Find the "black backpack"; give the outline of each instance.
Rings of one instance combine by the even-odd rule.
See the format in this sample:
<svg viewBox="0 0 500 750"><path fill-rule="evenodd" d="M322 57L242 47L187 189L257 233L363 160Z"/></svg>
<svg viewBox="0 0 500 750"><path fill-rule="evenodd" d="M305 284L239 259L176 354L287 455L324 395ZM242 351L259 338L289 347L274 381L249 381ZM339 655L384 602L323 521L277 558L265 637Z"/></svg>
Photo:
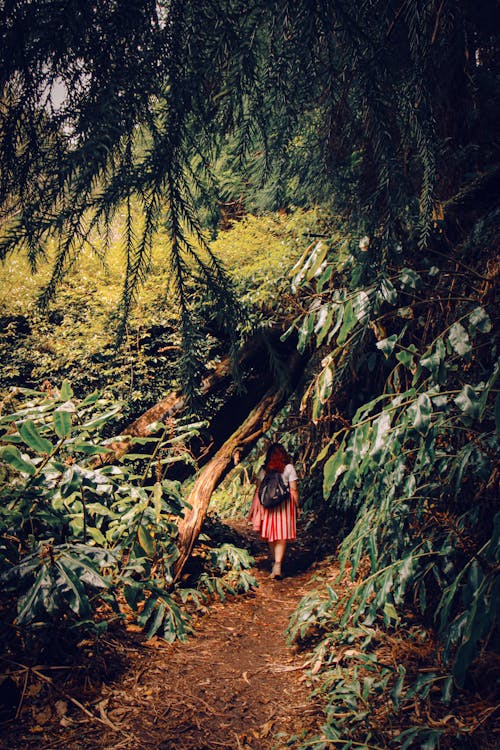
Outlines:
<svg viewBox="0 0 500 750"><path fill-rule="evenodd" d="M280 473L273 470L267 471L261 482L259 488L259 499L262 506L268 509L276 507L290 498L289 490Z"/></svg>

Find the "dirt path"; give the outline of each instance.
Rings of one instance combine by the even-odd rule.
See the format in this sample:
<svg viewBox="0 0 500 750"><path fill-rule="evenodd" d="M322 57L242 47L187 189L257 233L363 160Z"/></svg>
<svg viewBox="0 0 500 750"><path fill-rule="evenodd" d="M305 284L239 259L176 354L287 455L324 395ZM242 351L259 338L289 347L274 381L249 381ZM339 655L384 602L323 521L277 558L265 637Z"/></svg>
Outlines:
<svg viewBox="0 0 500 750"><path fill-rule="evenodd" d="M305 668L305 656L286 643L283 632L299 600L312 586L311 571L292 573L282 581L273 581L269 577L265 555L259 554L254 572L260 586L253 593L212 604L209 611L195 623L195 634L185 643L167 644L157 638L145 646L131 640L117 645L123 668L87 696L72 693L82 704L80 711L74 703L62 700L58 703L54 692L50 717L45 713L45 719L27 707L15 729L16 740L11 736L6 744L0 746L18 750L54 750L61 748L77 750L216 750L220 748L263 750L285 746L285 739L317 724L320 718L318 708L310 701Z"/></svg>

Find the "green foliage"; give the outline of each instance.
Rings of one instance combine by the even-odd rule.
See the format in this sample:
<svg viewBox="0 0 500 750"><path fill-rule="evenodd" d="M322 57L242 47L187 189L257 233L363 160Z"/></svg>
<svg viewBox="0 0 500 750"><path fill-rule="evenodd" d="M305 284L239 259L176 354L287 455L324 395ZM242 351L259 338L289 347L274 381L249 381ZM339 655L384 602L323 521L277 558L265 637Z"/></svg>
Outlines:
<svg viewBox="0 0 500 750"><path fill-rule="evenodd" d="M162 267L163 292L174 300L175 325L160 304L161 347L180 347L178 383L195 391L203 362L217 359L219 341L235 355L240 336L270 320L263 258L271 243L257 236L261 259L240 264L253 275L257 306L237 304L237 286L202 227L232 220L230 211L328 203L350 223L310 246L293 271L295 322L299 352L317 350L319 365L302 401L314 425L331 424L316 464L324 466L324 500L350 527L339 554L355 575L369 561L367 576L355 582L346 602L310 603L309 616L327 627L330 607L346 632L362 626L398 627L405 607L414 602L441 634L446 665L461 685L495 629L498 595L498 518L493 512L496 436L500 419L491 281L495 271L477 258L494 246L497 210L491 206L498 179L498 154L494 146L498 81L496 19L492 4L481 2L348 3L270 2L85 2L67 5L15 1L2 8L0 160L1 257L14 264L21 248L33 273L40 261L52 260L39 300L47 306L84 251L99 265L109 250L123 253L118 316L104 323L91 355L83 360L79 342L94 326L75 304L63 326L78 332L68 367L86 366L79 393L95 377L93 364L104 364L93 387L117 379L116 394L138 404L164 388L150 382L151 363L171 367L154 342L144 358L139 324L127 331L126 322L151 269ZM87 613L92 599L125 584L128 602L151 634L183 632L184 624L167 594L175 551L175 516L181 504L179 488L165 481L163 470L176 454L172 435L165 432L148 459L141 450L133 467L98 466L103 431L119 413L75 397L66 387L15 412L14 427L3 417L1 561L19 577L35 618L51 615L74 618ZM62 596L49 595L79 544L112 552L117 561L106 589L62 584ZM349 684L343 674L333 675L332 711L321 742L339 744L342 705L363 726L367 683L360 667ZM68 346L47 327L34 341L32 366L9 360L10 376L38 384L55 356L65 358ZM404 747L421 740L432 748L439 740L438 730L409 728L400 737ZM374 690L391 686L395 703L403 701L404 675L382 675ZM128 352L114 362L108 332L112 327L128 340ZM3 337L7 353L26 321L9 319ZM275 277L281 289L279 242L271 229ZM142 383L123 375L134 358ZM101 564L84 553L99 576ZM296 255L287 245L283 262ZM85 283L82 297L97 290Z"/></svg>
<svg viewBox="0 0 500 750"><path fill-rule="evenodd" d="M159 635L168 642L172 642L177 639L184 640L191 631L189 624L189 618L169 593L156 584L154 580L148 580L138 586L126 581L124 589L124 595L129 605L134 610L140 605L137 616L137 621L144 629L146 639L151 638L155 635Z"/></svg>
<svg viewBox="0 0 500 750"><path fill-rule="evenodd" d="M357 287L347 284L345 254L337 237L333 239L310 247L295 269L296 288L306 312L295 321L300 348L315 347L321 355L321 366L308 386L302 405L319 425L333 402L338 408L343 388L352 395L343 401L346 416L326 442L316 461L323 466L323 498L347 531L338 551L341 570L337 584L350 573L352 581L345 596L338 597L335 584L304 599L291 621L288 634L295 640L318 642L315 654L322 653L318 692L326 696L326 723L323 734L302 747L328 746L328 740L347 748L352 738L361 746L384 743L385 733L368 722L369 708L362 695L392 690L395 721L402 725L397 741L408 748L417 742L436 748L446 729L409 726L397 718L414 697L442 685L441 700L445 703L462 688L489 648L495 648L498 624L499 550L500 515L495 507L498 435L498 375L500 368L493 305L482 302L491 283L477 271L464 280L451 267L441 270L425 258L389 273L376 268L367 284ZM433 674L397 674L378 664L375 677L365 673L372 639L379 628L401 634L406 613L414 606L425 623L434 627L442 648L442 669ZM334 660L340 643L354 643L362 666L345 669ZM473 274L485 283L480 293L474 287ZM348 384L347 378L356 378L357 385Z"/></svg>
<svg viewBox="0 0 500 750"><path fill-rule="evenodd" d="M42 299L47 303L85 245L98 260L103 257L102 237L109 242L113 226L119 226L124 268L121 302L123 323L150 268L157 233L167 238L163 256L179 312L179 332L184 348L183 374L193 375L189 348L197 343L197 331L189 291L194 276L231 322L225 332L235 346L239 312L225 269L210 249L199 218L216 223L222 208L235 204L271 209L327 202L354 218L362 229L380 238L378 258L390 255L387 239L417 232L423 247L430 237L436 200L453 208L496 176L494 113L496 86L494 10L484 3L444 4L420 1L404 7L379 1L369 4L289 2L134 2L69 5L25 3L20 0L2 8L1 80L3 104L0 138L0 204L5 221L0 242L0 257L25 247L33 268L55 242L54 264Z"/></svg>
<svg viewBox="0 0 500 750"><path fill-rule="evenodd" d="M24 390L16 396L25 399L17 410L0 418L0 459L3 470L0 523L0 572L4 586L4 607L16 602L17 614L13 623L17 631L35 630L41 639L50 638L54 626L60 630L101 629L110 617L120 616L120 591L150 636L157 633L169 640L186 635L186 620L169 589L172 583L172 568L178 556L175 519L183 507L180 484L162 477L163 466L185 457L179 446L189 437L198 434L199 424L180 421L178 425L169 424L158 437L141 440L152 449L146 453L136 453L131 469L100 461L112 451L101 436L107 425L118 418L122 406L96 392L83 399L76 398L68 381L48 394Z"/></svg>
<svg viewBox="0 0 500 750"><path fill-rule="evenodd" d="M212 506L219 517L223 519L230 518L239 517L248 515L255 490L255 478L262 462L261 457L255 461L246 460L236 466L214 492L211 501Z"/></svg>
<svg viewBox="0 0 500 750"><path fill-rule="evenodd" d="M398 606L409 597L418 601L422 612L432 611L445 645L445 654L452 657L454 675L459 685L463 684L467 670L498 620L498 525L500 517L488 518L489 505L481 502L481 495L494 473L495 434L492 428L492 399L488 397L498 375L498 362L480 382L444 391L439 387L446 375L449 358L444 356L437 367L431 368L432 378L426 377L419 383L425 365L416 358L415 386L398 394L387 394L380 409L380 399L364 404L353 417L351 430L342 437L339 448L325 463L324 491L327 498L336 490L335 506L354 505L358 508L358 518L352 531L342 544L340 557L343 564L350 558L355 570L365 554L370 557L373 572L357 587L348 604L343 620L363 618L365 622L373 622L380 613L388 625ZM464 328L459 351L456 338L451 343L451 353L468 359L473 351ZM436 580L443 593L437 607L433 593ZM480 540L470 542L475 527L481 532Z"/></svg>
<svg viewBox="0 0 500 750"><path fill-rule="evenodd" d="M405 621L401 630L392 637L376 625L371 626L365 622L346 625L338 620L339 599L334 584L327 583L324 589L303 598L293 616L287 630L289 641L315 646L310 650L308 677L314 688L312 696L324 706L325 722L319 735L311 736L296 746L303 750L333 746L347 749L354 747L440 747L440 739L451 742L453 747L467 747L467 738L471 732L471 727L449 726L447 716L460 710L459 703L450 708L452 693L452 679L440 665L432 671L426 665L425 656L432 655L435 647L425 629ZM420 718L425 710L430 725L423 723Z"/></svg>
<svg viewBox="0 0 500 750"><path fill-rule="evenodd" d="M215 595L224 603L228 594L233 595L239 593L245 593L257 586L257 582L254 576L247 570L253 565L254 560L245 549L240 548L228 543L225 543L218 547L212 547L209 551L210 569L202 574L199 579L198 588L201 592L205 592L211 596Z"/></svg>
<svg viewBox="0 0 500 750"><path fill-rule="evenodd" d="M40 543L33 553L23 558L21 562L3 574L2 579L7 591L14 591L18 598L16 624L22 626L53 622L63 618L68 610L81 622L90 619L93 609L89 592L95 596L97 591L110 589L110 582L99 572L104 568L111 568L116 562L109 551L80 544L69 544L53 545L49 543Z"/></svg>
<svg viewBox="0 0 500 750"><path fill-rule="evenodd" d="M103 390L123 402L121 425L126 425L172 390L180 388L182 383L176 363L181 353L178 308L168 292L169 272L162 264L162 244L155 245L150 272L141 289L141 295L129 317L127 328L120 347L116 346L116 310L124 275L120 270L120 248L115 242L109 248L107 265L102 267L86 252L67 277L45 315L36 310L36 299L47 275L42 272L31 277L27 259L21 255L0 268L1 286L7 293L0 297L0 320L5 327L0 336L0 349L4 389L17 385L37 387L48 380L54 383L66 377L79 397L94 389ZM249 216L229 230L222 232L212 246L213 251L225 264L246 314L238 330L244 339L260 328L267 328L280 317L277 290L289 285L284 270L296 261L302 244L309 234L320 229L326 216L320 211L296 211L288 215ZM195 354L201 365L199 380L207 374L228 351L228 343L224 334L223 311L197 286L192 284L191 295L199 336ZM264 247L267 254L266 264L262 263L260 255ZM2 396L8 399L12 398L5 389ZM200 411L209 405L203 402Z"/></svg>
<svg viewBox="0 0 500 750"><path fill-rule="evenodd" d="M129 616L143 627L146 639L158 635L166 640L185 639L190 631L189 600L197 606L214 594L225 600L227 595L247 591L257 585L248 569L254 561L246 551L229 544L209 548L204 574L199 577L198 588L191 592L173 587L172 569L178 557L176 519L184 507L182 485L163 476L173 463L193 461L184 445L205 425L185 418L151 425L151 437L132 439L135 449L122 464L102 462L112 453L101 433L119 418L122 405L96 392L79 400L67 380L60 387L46 394L26 389L16 393L17 410L0 417L0 467L2 472L0 526L0 577L3 587L2 611L16 633L33 639L36 649L49 647L55 631L75 642L83 630L99 635L112 619Z"/></svg>

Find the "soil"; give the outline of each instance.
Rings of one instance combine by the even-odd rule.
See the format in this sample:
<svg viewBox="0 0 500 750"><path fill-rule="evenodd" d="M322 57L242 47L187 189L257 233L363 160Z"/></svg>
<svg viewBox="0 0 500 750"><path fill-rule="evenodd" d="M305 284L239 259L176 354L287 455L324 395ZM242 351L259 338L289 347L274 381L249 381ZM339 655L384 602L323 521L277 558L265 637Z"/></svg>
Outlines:
<svg viewBox="0 0 500 750"><path fill-rule="evenodd" d="M301 597L314 587L313 574L329 563L316 563L304 571L311 559L308 552L296 544L290 546L284 580L270 580L268 555L262 545L258 547L254 573L259 585L253 592L210 604L209 610L194 621L194 633L186 642L169 644L157 637L145 642L141 634L132 628L119 640L113 637L105 644L107 660L105 676L88 673L80 680L73 670L55 673L41 666L31 670L16 719L4 723L0 747L12 750L119 750L217 750L221 748L263 750L286 747L287 739L319 727L322 717L320 707L310 700L306 656L285 641L284 630Z"/></svg>

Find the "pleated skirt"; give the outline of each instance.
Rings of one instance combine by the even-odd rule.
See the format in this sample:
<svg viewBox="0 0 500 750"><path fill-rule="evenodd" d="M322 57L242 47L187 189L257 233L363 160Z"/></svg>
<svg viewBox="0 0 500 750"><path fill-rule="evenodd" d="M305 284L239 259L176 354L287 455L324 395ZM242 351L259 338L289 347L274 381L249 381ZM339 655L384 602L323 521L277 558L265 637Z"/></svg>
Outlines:
<svg viewBox="0 0 500 750"><path fill-rule="evenodd" d="M290 499L273 509L267 509L263 508L259 501L254 499L250 513L249 519L252 523L254 530L259 532L262 538L270 542L289 540L294 540L296 537L296 511L295 504Z"/></svg>

